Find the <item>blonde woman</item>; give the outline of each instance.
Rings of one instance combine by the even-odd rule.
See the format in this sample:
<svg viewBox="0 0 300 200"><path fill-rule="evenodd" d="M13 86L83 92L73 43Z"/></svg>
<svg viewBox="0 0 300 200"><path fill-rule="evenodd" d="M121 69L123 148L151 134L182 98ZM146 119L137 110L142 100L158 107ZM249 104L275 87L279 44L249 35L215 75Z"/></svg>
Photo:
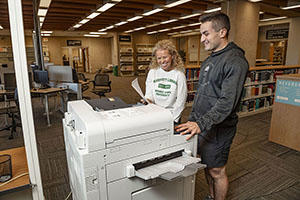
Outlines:
<svg viewBox="0 0 300 200"><path fill-rule="evenodd" d="M153 57L152 63L150 65L150 70L147 76L146 83L146 92L145 97L151 102L170 110L172 114L175 123L179 123L180 121L182 111L183 111L187 96L187 89L186 78L184 73L185 69L181 58L176 49L173 43L169 40L162 40L157 43L154 48L152 53Z"/></svg>

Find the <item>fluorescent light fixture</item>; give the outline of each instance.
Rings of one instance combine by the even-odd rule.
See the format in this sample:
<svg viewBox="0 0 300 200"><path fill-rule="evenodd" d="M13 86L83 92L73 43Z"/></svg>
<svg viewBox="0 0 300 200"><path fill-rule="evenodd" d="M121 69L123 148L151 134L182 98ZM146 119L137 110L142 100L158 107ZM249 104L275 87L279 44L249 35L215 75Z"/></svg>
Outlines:
<svg viewBox="0 0 300 200"><path fill-rule="evenodd" d="M138 28L133 29L136 31L145 29L147 27L142 27Z"/></svg>
<svg viewBox="0 0 300 200"><path fill-rule="evenodd" d="M103 12L104 12L109 9L115 5L114 3L107 3L105 4L96 11Z"/></svg>
<svg viewBox="0 0 300 200"><path fill-rule="evenodd" d="M45 17L39 17L40 22L44 22Z"/></svg>
<svg viewBox="0 0 300 200"><path fill-rule="evenodd" d="M217 7L219 8L216 8L204 11L204 13L210 13L218 11L222 10L221 9L221 7Z"/></svg>
<svg viewBox="0 0 300 200"><path fill-rule="evenodd" d="M89 34L98 35L104 35L108 33L106 32L89 32Z"/></svg>
<svg viewBox="0 0 300 200"><path fill-rule="evenodd" d="M88 34L84 34L85 37L101 37L98 35L94 35Z"/></svg>
<svg viewBox="0 0 300 200"><path fill-rule="evenodd" d="M300 6L300 4L296 5L284 7L281 7L281 9L286 10L290 9L299 8Z"/></svg>
<svg viewBox="0 0 300 200"><path fill-rule="evenodd" d="M120 26L125 24L129 22L125 21L122 21L124 22L120 22L116 24L114 25L116 26Z"/></svg>
<svg viewBox="0 0 300 200"><path fill-rule="evenodd" d="M83 24L87 23L90 19L84 19L80 21L79 24Z"/></svg>
<svg viewBox="0 0 300 200"><path fill-rule="evenodd" d="M264 14L264 12L262 11L260 11L259 14Z"/></svg>
<svg viewBox="0 0 300 200"><path fill-rule="evenodd" d="M179 32L181 33L188 33L193 31L191 30L188 30L184 31Z"/></svg>
<svg viewBox="0 0 300 200"><path fill-rule="evenodd" d="M143 16L136 16L134 17L127 20L128 21L130 22L143 18Z"/></svg>
<svg viewBox="0 0 300 200"><path fill-rule="evenodd" d="M110 29L114 28L114 26L112 25L105 28L107 29L105 30Z"/></svg>
<svg viewBox="0 0 300 200"><path fill-rule="evenodd" d="M0 28L2 31L3 28L0 24Z"/></svg>
<svg viewBox="0 0 300 200"><path fill-rule="evenodd" d="M143 16L148 16L159 12L163 10L164 9L158 8L153 10L152 10L143 14Z"/></svg>
<svg viewBox="0 0 300 200"><path fill-rule="evenodd" d="M168 29L164 29L157 31L159 32L163 32L171 30L172 29L166 28Z"/></svg>
<svg viewBox="0 0 300 200"><path fill-rule="evenodd" d="M41 36L50 36L50 34L41 34Z"/></svg>
<svg viewBox="0 0 300 200"><path fill-rule="evenodd" d="M53 33L53 31L41 31L42 34L49 34Z"/></svg>
<svg viewBox="0 0 300 200"><path fill-rule="evenodd" d="M95 12L93 13L88 16L87 15L87 19L92 19L98 16L99 15L101 14L99 13Z"/></svg>
<svg viewBox="0 0 300 200"><path fill-rule="evenodd" d="M191 18L196 16L200 16L202 14L200 13L194 13L196 14L187 15L179 18L182 19L186 19Z"/></svg>
<svg viewBox="0 0 300 200"><path fill-rule="evenodd" d="M284 16L282 17L278 17L272 18L262 19L260 20L261 22L270 21L284 19L288 17Z"/></svg>
<svg viewBox="0 0 300 200"><path fill-rule="evenodd" d="M40 7L49 7L49 6L51 2L51 0L41 0L39 6Z"/></svg>
<svg viewBox="0 0 300 200"><path fill-rule="evenodd" d="M112 2L121 2L123 0L112 0Z"/></svg>
<svg viewBox="0 0 300 200"><path fill-rule="evenodd" d="M135 31L133 30L127 30L129 31L125 31L125 33L130 33Z"/></svg>
<svg viewBox="0 0 300 200"><path fill-rule="evenodd" d="M263 0L261 0L248 0L251 2L259 2Z"/></svg>
<svg viewBox="0 0 300 200"><path fill-rule="evenodd" d="M178 29L188 27L184 25L181 26L174 27L171 29Z"/></svg>
<svg viewBox="0 0 300 200"><path fill-rule="evenodd" d="M149 28L154 27L159 25L161 24L149 24L151 25L147 25L146 28Z"/></svg>
<svg viewBox="0 0 300 200"><path fill-rule="evenodd" d="M157 31L153 31L151 32L147 32L147 34L154 34L159 32Z"/></svg>
<svg viewBox="0 0 300 200"><path fill-rule="evenodd" d="M41 21L40 25L40 29L42 27L43 23Z"/></svg>
<svg viewBox="0 0 300 200"><path fill-rule="evenodd" d="M97 31L101 32L106 31L108 29L104 28Z"/></svg>
<svg viewBox="0 0 300 200"><path fill-rule="evenodd" d="M166 5L163 7L169 8L177 6L190 1L192 0L178 0L180 1L176 1L167 5Z"/></svg>
<svg viewBox="0 0 300 200"><path fill-rule="evenodd" d="M72 27L74 28L78 28L82 26L82 24L77 24Z"/></svg>
<svg viewBox="0 0 300 200"><path fill-rule="evenodd" d="M175 35L180 33L178 32L174 32L172 33L168 33L168 35Z"/></svg>
<svg viewBox="0 0 300 200"><path fill-rule="evenodd" d="M38 11L38 16L46 16L47 10L48 9L39 8Z"/></svg>
<svg viewBox="0 0 300 200"><path fill-rule="evenodd" d="M178 21L178 19L170 19L172 20L168 20L160 23L163 24L171 23L177 21Z"/></svg>
<svg viewBox="0 0 300 200"><path fill-rule="evenodd" d="M187 26L194 26L201 25L201 22L196 23L190 24Z"/></svg>

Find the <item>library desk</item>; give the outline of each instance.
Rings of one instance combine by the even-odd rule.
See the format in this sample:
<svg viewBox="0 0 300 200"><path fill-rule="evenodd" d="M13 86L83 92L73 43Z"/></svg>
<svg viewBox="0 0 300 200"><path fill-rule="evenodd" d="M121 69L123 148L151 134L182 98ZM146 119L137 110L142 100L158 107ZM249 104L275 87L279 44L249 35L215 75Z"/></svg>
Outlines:
<svg viewBox="0 0 300 200"><path fill-rule="evenodd" d="M0 186L0 199L30 199L32 198L30 181L29 179L27 161L24 147L21 147L17 148L9 149L2 151L0 151L0 155L4 154L8 154L11 155L12 169L12 176L13 174L11 181L6 184L2 186ZM23 174L25 174L24 175L14 180L13 180L12 180L13 178ZM0 185L2 184L1 182Z"/></svg>
<svg viewBox="0 0 300 200"><path fill-rule="evenodd" d="M53 93L60 94L61 99L62 103L63 106L64 104L64 98L62 93L68 89L66 88L47 88L43 89L31 89L31 93L33 94L37 94L43 96L45 101L45 111L46 113L48 126L51 126L49 114L49 110L48 95Z"/></svg>

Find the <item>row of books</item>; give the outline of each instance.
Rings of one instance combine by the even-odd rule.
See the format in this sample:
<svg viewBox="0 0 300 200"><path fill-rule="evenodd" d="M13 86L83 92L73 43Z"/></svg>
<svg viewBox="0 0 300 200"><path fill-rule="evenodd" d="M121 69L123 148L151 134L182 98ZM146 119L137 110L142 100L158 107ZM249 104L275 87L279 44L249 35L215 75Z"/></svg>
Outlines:
<svg viewBox="0 0 300 200"><path fill-rule="evenodd" d="M272 96L268 96L266 97L265 97L244 101L240 104L239 111L240 112L249 112L258 110L262 108L266 108L272 105L273 105L274 99L274 97Z"/></svg>
<svg viewBox="0 0 300 200"><path fill-rule="evenodd" d="M194 81L192 82L187 82L187 87L188 91L196 91L198 88L198 82Z"/></svg>
<svg viewBox="0 0 300 200"><path fill-rule="evenodd" d="M196 94L196 92L192 92L194 93L188 93L187 97L187 101L185 102L189 103L193 102Z"/></svg>
<svg viewBox="0 0 300 200"><path fill-rule="evenodd" d="M269 94L269 95L273 94L273 93L275 89L275 85L274 83L272 84L260 85L252 86L248 86L244 88L242 95L242 99L247 98L255 97L256 96L260 95Z"/></svg>
<svg viewBox="0 0 300 200"><path fill-rule="evenodd" d="M254 71L250 71L248 72L247 77L245 82L246 84L254 82L270 81L276 81L276 77L279 75L295 73L297 69L286 69L284 70L272 70Z"/></svg>
<svg viewBox="0 0 300 200"><path fill-rule="evenodd" d="M196 68L194 69L186 69L186 79L189 80L197 79L199 78L200 68Z"/></svg>

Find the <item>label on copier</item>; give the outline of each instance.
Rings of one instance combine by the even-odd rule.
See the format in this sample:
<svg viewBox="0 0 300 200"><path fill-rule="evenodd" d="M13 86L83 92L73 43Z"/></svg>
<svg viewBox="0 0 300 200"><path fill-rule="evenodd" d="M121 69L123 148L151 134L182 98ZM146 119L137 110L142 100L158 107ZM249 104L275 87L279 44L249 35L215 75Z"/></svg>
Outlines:
<svg viewBox="0 0 300 200"><path fill-rule="evenodd" d="M159 177L168 180L170 180L174 178L182 176L186 174L185 170L191 170L191 168L195 168L194 173L190 174L191 175L195 174L197 172L198 168L203 168L206 166L198 163L202 160L199 158L192 157L190 156L184 155L173 159L150 166L140 169L135 172L136 176L145 180L153 179Z"/></svg>

